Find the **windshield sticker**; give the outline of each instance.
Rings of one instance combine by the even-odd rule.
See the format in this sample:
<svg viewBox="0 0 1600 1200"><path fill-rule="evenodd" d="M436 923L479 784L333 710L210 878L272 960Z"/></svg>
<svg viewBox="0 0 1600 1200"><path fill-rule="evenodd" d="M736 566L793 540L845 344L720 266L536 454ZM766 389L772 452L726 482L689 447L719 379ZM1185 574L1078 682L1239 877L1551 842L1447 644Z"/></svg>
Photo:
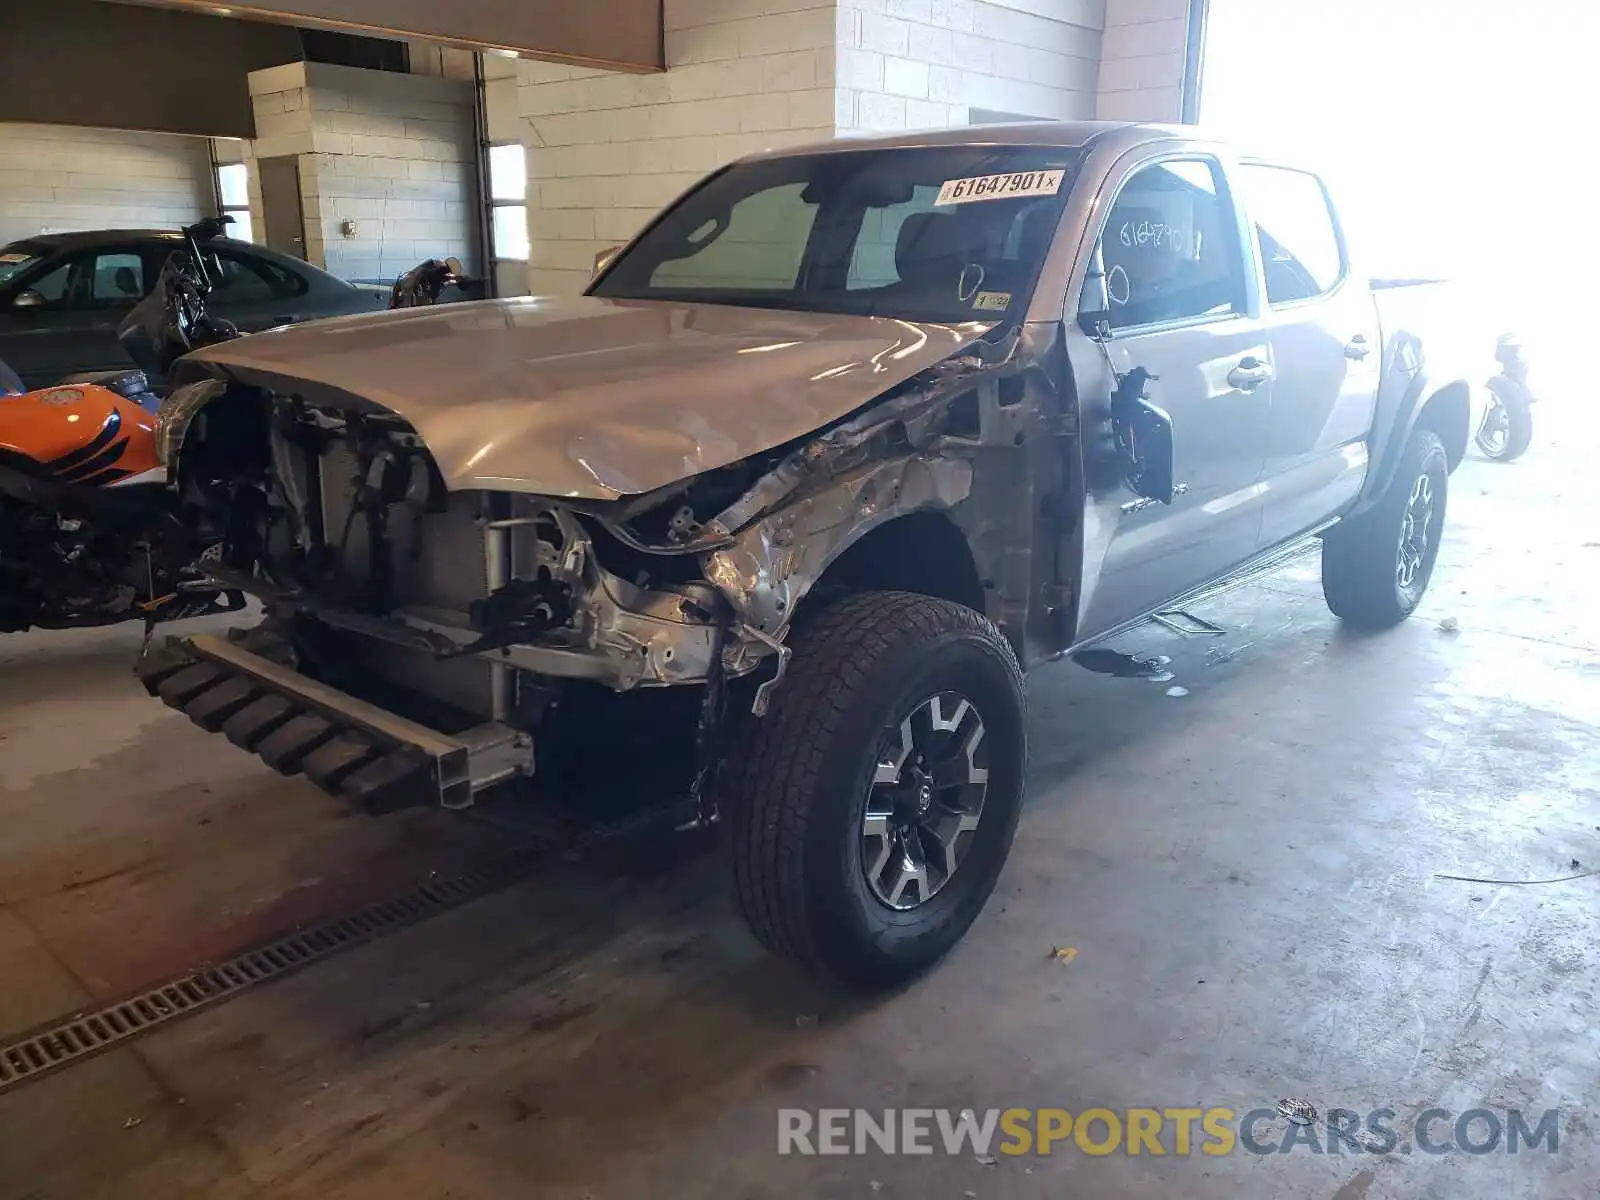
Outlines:
<svg viewBox="0 0 1600 1200"><path fill-rule="evenodd" d="M935 206L970 203L988 200L1054 195L1059 193L1065 174L1064 170L1037 170L955 179L944 182L935 201Z"/></svg>
<svg viewBox="0 0 1600 1200"><path fill-rule="evenodd" d="M1005 311L1009 306L1012 299L1011 293L994 291L979 291L976 295L973 302L973 308L977 310L992 311Z"/></svg>
<svg viewBox="0 0 1600 1200"><path fill-rule="evenodd" d="M33 255L22 253L9 253L5 254L0 254L0 265L13 265L19 263L28 261Z"/></svg>

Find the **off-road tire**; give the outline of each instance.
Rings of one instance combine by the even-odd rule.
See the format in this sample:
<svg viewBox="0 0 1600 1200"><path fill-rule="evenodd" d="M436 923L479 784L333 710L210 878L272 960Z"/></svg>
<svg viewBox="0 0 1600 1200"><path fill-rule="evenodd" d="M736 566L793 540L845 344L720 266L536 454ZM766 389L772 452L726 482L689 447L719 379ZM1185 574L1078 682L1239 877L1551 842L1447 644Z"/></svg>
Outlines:
<svg viewBox="0 0 1600 1200"><path fill-rule="evenodd" d="M1497 401L1505 410L1507 421L1506 441L1504 446L1496 450L1475 436L1475 443L1479 451L1492 461L1504 463L1512 462L1522 456L1530 446L1533 436L1533 423L1531 406L1524 395L1505 396L1497 394Z"/></svg>
<svg viewBox="0 0 1600 1200"><path fill-rule="evenodd" d="M1338 523L1322 540L1322 589L1329 609L1354 629L1379 630L1398 624L1413 612L1426 590L1436 561L1445 515L1449 473L1448 457L1440 440L1433 430L1419 427L1410 436L1394 475L1375 505L1357 516ZM1401 588L1397 569L1407 511L1417 479L1425 474L1430 481L1435 504L1425 556L1414 586Z"/></svg>
<svg viewBox="0 0 1600 1200"><path fill-rule="evenodd" d="M719 776L718 791L736 897L750 928L766 949L855 987L883 988L910 978L938 960L964 935L990 895L1009 851L1021 807L1026 766L1023 682L1014 652L990 620L961 605L916 594L888 591L857 594L833 603L791 634L794 657L765 717L747 719ZM893 909L872 894L863 866L860 831L883 732L931 695L949 688L969 697L982 715L988 740L989 783L978 826L959 865L943 887L910 911Z"/></svg>

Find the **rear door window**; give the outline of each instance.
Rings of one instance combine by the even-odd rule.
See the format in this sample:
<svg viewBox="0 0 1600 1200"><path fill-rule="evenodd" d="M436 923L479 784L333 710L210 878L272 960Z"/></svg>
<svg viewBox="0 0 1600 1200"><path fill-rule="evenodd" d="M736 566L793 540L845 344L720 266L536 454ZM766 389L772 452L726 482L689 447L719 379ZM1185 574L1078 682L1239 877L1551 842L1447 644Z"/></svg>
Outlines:
<svg viewBox="0 0 1600 1200"><path fill-rule="evenodd" d="M1278 305L1311 299L1330 292L1345 274L1344 252L1325 189L1317 177L1303 171L1249 163L1241 169L1242 186L1261 249L1268 303Z"/></svg>
<svg viewBox="0 0 1600 1200"><path fill-rule="evenodd" d="M146 294L144 259L139 252L131 250L97 252L93 257L88 275L89 303L91 307L130 307Z"/></svg>

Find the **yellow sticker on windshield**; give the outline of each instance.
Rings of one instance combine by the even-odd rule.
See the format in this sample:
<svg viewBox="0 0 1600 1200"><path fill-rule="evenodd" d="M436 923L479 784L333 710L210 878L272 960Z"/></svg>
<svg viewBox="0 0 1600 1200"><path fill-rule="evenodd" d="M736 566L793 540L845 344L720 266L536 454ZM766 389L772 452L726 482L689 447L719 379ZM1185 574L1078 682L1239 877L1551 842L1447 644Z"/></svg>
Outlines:
<svg viewBox="0 0 1600 1200"><path fill-rule="evenodd" d="M950 180L943 183L935 201L936 206L970 203L988 200L1007 199L1058 194L1065 175L1065 170L1052 169L1008 173Z"/></svg>
<svg viewBox="0 0 1600 1200"><path fill-rule="evenodd" d="M979 291L976 295L973 302L973 308L977 310L994 311L1005 311L1009 306L1012 299L1012 294L1008 292L988 291Z"/></svg>

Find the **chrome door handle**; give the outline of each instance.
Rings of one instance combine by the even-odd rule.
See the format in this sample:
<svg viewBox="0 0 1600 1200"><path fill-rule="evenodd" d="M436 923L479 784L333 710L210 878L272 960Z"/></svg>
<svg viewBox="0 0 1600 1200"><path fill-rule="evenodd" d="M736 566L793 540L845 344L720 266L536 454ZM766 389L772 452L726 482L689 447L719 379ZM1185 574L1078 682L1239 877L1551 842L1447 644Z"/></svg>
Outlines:
<svg viewBox="0 0 1600 1200"><path fill-rule="evenodd" d="M1344 356L1357 362L1363 360L1370 354L1371 350L1366 337L1361 334L1357 334L1344 346Z"/></svg>
<svg viewBox="0 0 1600 1200"><path fill-rule="evenodd" d="M1272 378L1272 368L1253 356L1247 356L1228 373L1227 380L1231 387L1244 392L1254 391Z"/></svg>

